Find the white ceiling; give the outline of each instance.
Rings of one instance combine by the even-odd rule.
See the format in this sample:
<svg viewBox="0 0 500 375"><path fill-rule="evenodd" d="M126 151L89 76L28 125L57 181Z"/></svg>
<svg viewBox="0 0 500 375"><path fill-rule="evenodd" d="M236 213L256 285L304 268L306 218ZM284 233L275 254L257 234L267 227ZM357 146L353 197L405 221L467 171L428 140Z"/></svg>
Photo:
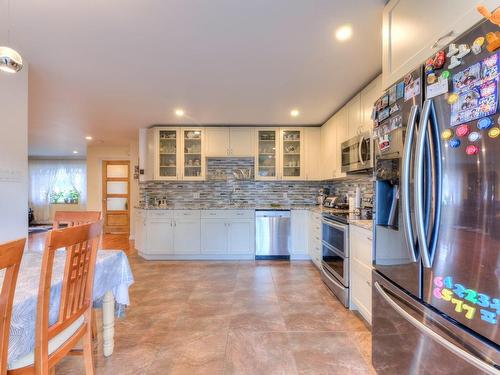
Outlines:
<svg viewBox="0 0 500 375"><path fill-rule="evenodd" d="M18 1L11 0L11 20L10 45L19 50L30 65L29 90L29 134L30 154L38 156L70 155L75 148L85 154L85 135L92 135L95 143L124 144L137 137L137 129L154 124L321 124L340 106L381 70L381 25L384 0L81 0ZM334 37L335 28L346 23L353 24L353 38L349 43L339 43ZM181 106L191 118L178 119L172 111ZM6 0L1 0L0 19L5 26ZM298 118L290 118L289 111L296 107L302 112ZM5 44L6 32L0 25L0 44Z"/></svg>

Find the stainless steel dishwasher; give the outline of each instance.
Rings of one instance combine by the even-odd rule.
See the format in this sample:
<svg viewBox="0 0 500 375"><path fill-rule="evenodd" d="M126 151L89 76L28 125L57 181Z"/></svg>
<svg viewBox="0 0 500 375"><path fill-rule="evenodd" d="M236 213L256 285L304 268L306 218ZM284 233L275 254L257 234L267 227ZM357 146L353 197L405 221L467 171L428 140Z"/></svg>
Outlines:
<svg viewBox="0 0 500 375"><path fill-rule="evenodd" d="M291 227L291 217L290 210L256 210L256 258L261 260L266 259L270 260L275 259L290 259Z"/></svg>

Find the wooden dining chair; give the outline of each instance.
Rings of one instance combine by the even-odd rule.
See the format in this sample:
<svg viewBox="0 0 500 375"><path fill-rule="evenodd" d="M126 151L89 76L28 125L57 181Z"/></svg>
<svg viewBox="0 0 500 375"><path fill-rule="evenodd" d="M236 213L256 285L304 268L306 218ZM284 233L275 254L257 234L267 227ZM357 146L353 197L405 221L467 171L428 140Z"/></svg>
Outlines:
<svg viewBox="0 0 500 375"><path fill-rule="evenodd" d="M102 221L51 231L48 236L42 261L35 331L35 351L18 359L9 368L8 375L23 375L27 374L48 375L58 362L69 354L83 354L86 374L94 374L92 351L91 322L92 299L94 272L99 239L102 229ZM58 321L49 326L49 319L51 284L54 261L55 256L58 249L63 249L67 252L61 290ZM83 350L76 350L75 345L83 338Z"/></svg>
<svg viewBox="0 0 500 375"><path fill-rule="evenodd" d="M86 224L98 221L101 217L101 211L56 211L54 215L53 225L53 229L57 229L61 228L61 224L65 227L73 227L71 226ZM92 336L94 340L97 340L97 317L94 309L92 314Z"/></svg>
<svg viewBox="0 0 500 375"><path fill-rule="evenodd" d="M0 375L7 374L8 353L10 325L15 290L18 274L25 245L25 239L14 241L0 245L0 269L5 271L0 296Z"/></svg>
<svg viewBox="0 0 500 375"><path fill-rule="evenodd" d="M71 226L86 224L94 222L99 221L101 217L101 211L56 211L54 215L53 224L53 229L60 229L62 224L66 227L73 227Z"/></svg>

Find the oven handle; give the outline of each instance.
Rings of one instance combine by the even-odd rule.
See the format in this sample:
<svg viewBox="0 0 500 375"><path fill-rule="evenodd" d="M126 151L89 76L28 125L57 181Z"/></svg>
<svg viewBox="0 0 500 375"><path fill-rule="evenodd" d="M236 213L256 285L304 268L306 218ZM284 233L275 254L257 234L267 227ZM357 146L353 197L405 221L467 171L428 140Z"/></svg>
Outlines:
<svg viewBox="0 0 500 375"><path fill-rule="evenodd" d="M339 288L346 288L345 286L340 283L336 280L335 281L335 277L331 277L328 273L330 271L326 270L328 271L323 270L323 274L329 279L329 281L336 285ZM327 267L329 268L328 265Z"/></svg>
<svg viewBox="0 0 500 375"><path fill-rule="evenodd" d="M328 248L329 249L344 260L348 258L348 256L347 255L336 248L324 241L322 241L322 245Z"/></svg>
<svg viewBox="0 0 500 375"><path fill-rule="evenodd" d="M333 227L342 231L345 232L346 228L346 225L338 224L333 221L329 220L325 218L322 218L322 223L323 223L329 226Z"/></svg>

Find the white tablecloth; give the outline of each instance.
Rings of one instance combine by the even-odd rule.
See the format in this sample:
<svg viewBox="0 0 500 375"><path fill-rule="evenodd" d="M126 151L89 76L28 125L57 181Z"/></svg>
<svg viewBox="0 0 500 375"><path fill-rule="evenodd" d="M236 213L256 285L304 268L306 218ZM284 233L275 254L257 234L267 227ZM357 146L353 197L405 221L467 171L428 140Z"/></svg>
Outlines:
<svg viewBox="0 0 500 375"><path fill-rule="evenodd" d="M9 363L33 351L34 347L35 325L42 253L29 251L25 251L19 273L14 300L9 341ZM120 250L99 250L97 256L94 281L94 301L100 302L106 292L112 291L115 297L117 313L120 313L121 308L129 304L128 288L134 280L126 254ZM55 257L51 294L49 322L52 324L57 322L66 252L60 250ZM3 272L0 276L0 286L3 281Z"/></svg>

